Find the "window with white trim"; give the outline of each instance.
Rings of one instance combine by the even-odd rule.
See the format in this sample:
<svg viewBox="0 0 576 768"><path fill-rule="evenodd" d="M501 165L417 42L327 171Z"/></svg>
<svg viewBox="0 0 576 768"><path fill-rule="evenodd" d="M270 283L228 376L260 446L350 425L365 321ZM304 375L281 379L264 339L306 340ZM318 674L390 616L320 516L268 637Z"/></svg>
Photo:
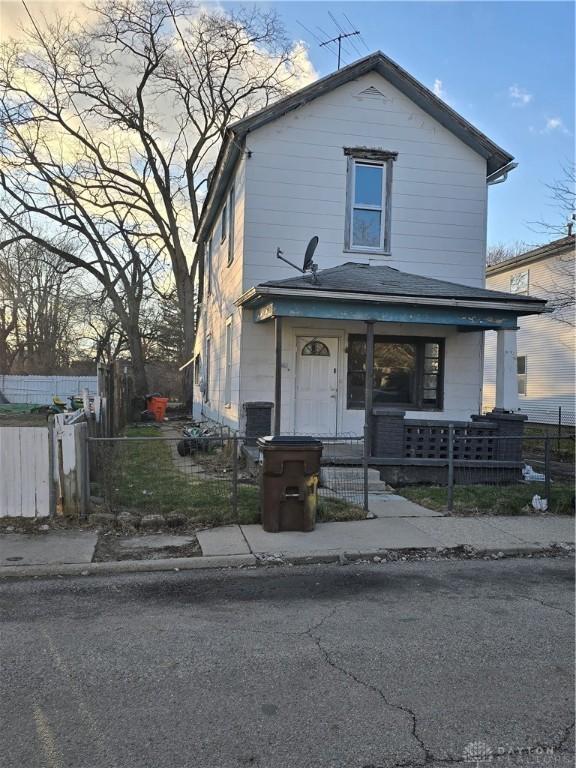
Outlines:
<svg viewBox="0 0 576 768"><path fill-rule="evenodd" d="M210 378L211 356L211 337L207 337L205 343L205 377L204 400L205 402L209 402L210 398Z"/></svg>
<svg viewBox="0 0 576 768"><path fill-rule="evenodd" d="M221 221L221 242L224 242L227 236L228 224L228 214L227 203L225 203L222 210Z"/></svg>
<svg viewBox="0 0 576 768"><path fill-rule="evenodd" d="M345 248L349 251L390 253L390 224L391 212L390 197L392 174L392 164L396 154L377 150L345 149L348 159L347 206L346 217Z"/></svg>
<svg viewBox="0 0 576 768"><path fill-rule="evenodd" d="M211 295L212 290L212 239L211 237L205 244L205 253L206 275L206 291L207 295Z"/></svg>
<svg viewBox="0 0 576 768"><path fill-rule="evenodd" d="M514 294L521 294L528 295L529 291L529 271L523 271L511 275L510 280L510 292Z"/></svg>
<svg viewBox="0 0 576 768"><path fill-rule="evenodd" d="M517 356L517 382L518 394L523 396L527 395L527 358L524 354L523 356Z"/></svg>
<svg viewBox="0 0 576 768"><path fill-rule="evenodd" d="M226 325L225 334L225 371L224 394L224 402L226 406L231 406L231 400L232 368L232 318L229 318Z"/></svg>
<svg viewBox="0 0 576 768"><path fill-rule="evenodd" d="M234 186L232 186L229 193L228 204L228 257L227 262L228 266L233 262L234 256L234 236L235 214L235 191Z"/></svg>

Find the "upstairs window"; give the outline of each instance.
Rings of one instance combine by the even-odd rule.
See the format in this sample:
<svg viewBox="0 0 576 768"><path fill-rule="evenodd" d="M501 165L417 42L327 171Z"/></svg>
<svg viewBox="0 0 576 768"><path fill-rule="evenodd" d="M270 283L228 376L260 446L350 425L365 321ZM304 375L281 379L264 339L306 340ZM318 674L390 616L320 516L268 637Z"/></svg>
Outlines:
<svg viewBox="0 0 576 768"><path fill-rule="evenodd" d="M232 186L229 193L228 204L228 227L229 231L228 240L228 258L227 260L228 266L233 262L234 256L234 237L235 215L235 193L234 186Z"/></svg>
<svg viewBox="0 0 576 768"><path fill-rule="evenodd" d="M210 295L212 291L212 237L205 243L205 253L206 275L206 291L207 295Z"/></svg>
<svg viewBox="0 0 576 768"><path fill-rule="evenodd" d="M518 272L510 277L510 292L514 294L519 294L528 295L529 289L529 271L522 272Z"/></svg>
<svg viewBox="0 0 576 768"><path fill-rule="evenodd" d="M347 149L348 160L347 204L346 219L345 246L346 250L385 253L390 253L390 233L392 164L396 154L377 150Z"/></svg>

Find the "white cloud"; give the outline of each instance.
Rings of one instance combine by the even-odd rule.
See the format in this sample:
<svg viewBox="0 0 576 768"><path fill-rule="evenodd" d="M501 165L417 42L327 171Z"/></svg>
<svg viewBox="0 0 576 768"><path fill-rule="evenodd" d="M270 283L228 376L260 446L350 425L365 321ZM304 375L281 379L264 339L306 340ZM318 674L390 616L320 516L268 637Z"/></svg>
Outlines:
<svg viewBox="0 0 576 768"><path fill-rule="evenodd" d="M433 89L433 93L439 98L446 100L446 96L445 92L443 88L443 80L436 78L434 81Z"/></svg>
<svg viewBox="0 0 576 768"><path fill-rule="evenodd" d="M526 89L520 87L516 84L509 86L508 94L513 107L524 107L533 101L533 94L529 93Z"/></svg>
<svg viewBox="0 0 576 768"><path fill-rule="evenodd" d="M569 133L561 118L557 117L550 117L546 119L546 125L544 131L545 132L549 133L554 131L558 131L565 134Z"/></svg>
<svg viewBox="0 0 576 768"><path fill-rule="evenodd" d="M566 126L560 117L555 116L553 117L547 117L543 128L537 129L531 125L529 129L531 133L544 134L559 133L567 135L570 135L570 131Z"/></svg>

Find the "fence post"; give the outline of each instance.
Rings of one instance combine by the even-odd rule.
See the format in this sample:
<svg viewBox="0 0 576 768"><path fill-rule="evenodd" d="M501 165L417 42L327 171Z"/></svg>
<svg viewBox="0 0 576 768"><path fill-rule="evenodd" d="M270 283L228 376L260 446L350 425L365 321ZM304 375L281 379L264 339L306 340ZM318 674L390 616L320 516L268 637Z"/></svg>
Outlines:
<svg viewBox="0 0 576 768"><path fill-rule="evenodd" d="M452 512L453 508L454 473L454 425L449 423L448 432L448 476L447 499L447 510Z"/></svg>
<svg viewBox="0 0 576 768"><path fill-rule="evenodd" d="M369 512L368 485L368 455L369 447L368 443L369 437L369 429L366 424L364 428L363 455L362 459L363 473L363 507L365 512Z"/></svg>
<svg viewBox="0 0 576 768"><path fill-rule="evenodd" d="M561 436L562 426L562 408L560 405L558 408L558 427L557 446L557 450L560 451L561 447L561 440L562 434Z"/></svg>
<svg viewBox="0 0 576 768"><path fill-rule="evenodd" d="M238 510L238 436L234 435L232 438L233 455L232 457L233 461L232 478L232 510L234 519L237 520Z"/></svg>
<svg viewBox="0 0 576 768"><path fill-rule="evenodd" d="M544 470L545 476L545 497L548 503L548 511L551 507L551 472L550 449L550 439L547 435L545 438L545 466Z"/></svg>

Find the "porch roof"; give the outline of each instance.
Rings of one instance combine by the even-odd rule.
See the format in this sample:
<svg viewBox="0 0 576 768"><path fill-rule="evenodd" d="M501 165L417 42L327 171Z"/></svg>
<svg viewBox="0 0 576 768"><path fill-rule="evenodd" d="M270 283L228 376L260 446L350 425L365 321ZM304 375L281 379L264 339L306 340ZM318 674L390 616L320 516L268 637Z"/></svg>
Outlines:
<svg viewBox="0 0 576 768"><path fill-rule="evenodd" d="M546 301L535 297L507 293L469 286L403 272L388 266L359 264L349 262L334 268L279 281L270 281L251 288L237 300L236 305L255 309L254 321L261 322L280 316L286 316L349 320L455 325L465 329L515 328L518 316L544 312Z"/></svg>

